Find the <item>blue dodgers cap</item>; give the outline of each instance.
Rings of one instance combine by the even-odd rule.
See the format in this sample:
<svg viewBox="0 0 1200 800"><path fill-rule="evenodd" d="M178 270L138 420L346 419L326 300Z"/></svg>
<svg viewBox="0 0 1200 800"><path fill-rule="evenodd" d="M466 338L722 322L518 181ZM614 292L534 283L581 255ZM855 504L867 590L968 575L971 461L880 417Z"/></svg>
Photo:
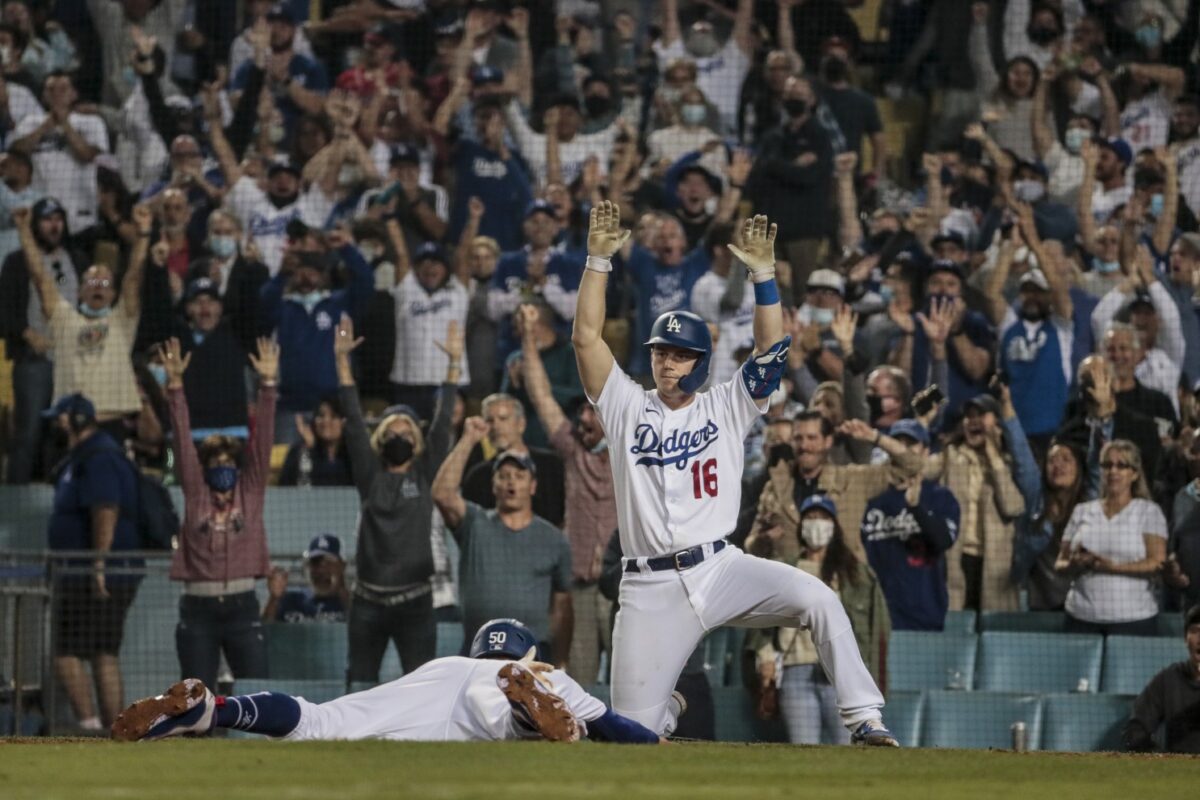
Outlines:
<svg viewBox="0 0 1200 800"><path fill-rule="evenodd" d="M56 198L50 197L43 197L33 204L31 208L31 217L33 222L37 222L53 214L60 214L66 220L66 211Z"/></svg>
<svg viewBox="0 0 1200 800"><path fill-rule="evenodd" d="M295 25L296 21L287 4L282 1L271 6L266 15L267 21L284 21L289 23Z"/></svg>
<svg viewBox="0 0 1200 800"><path fill-rule="evenodd" d="M814 494L806 498L802 503L799 510L801 516L808 511L814 509L820 509L825 511L836 519L837 517L837 510L836 505L832 499L826 494Z"/></svg>
<svg viewBox="0 0 1200 800"><path fill-rule="evenodd" d="M217 300L221 299L219 288L217 284L209 278L205 277L199 277L192 280L187 286L184 297L185 302L188 302L203 294L206 294Z"/></svg>
<svg viewBox="0 0 1200 800"><path fill-rule="evenodd" d="M64 414L70 417L73 425L78 426L94 421L96 412L94 404L83 393L76 392L59 398L52 407L41 412L42 418L56 418Z"/></svg>
<svg viewBox="0 0 1200 800"><path fill-rule="evenodd" d="M529 472L532 476L536 477L537 471L536 466L529 455L512 450L506 450L497 455L493 461L492 470L493 474L499 471L502 466L506 463L512 463Z"/></svg>
<svg viewBox="0 0 1200 800"><path fill-rule="evenodd" d="M947 272L955 275L961 280L965 280L965 275L963 267L960 263L949 259L939 259L934 261L929 265L926 275L927 278L937 272Z"/></svg>
<svg viewBox="0 0 1200 800"><path fill-rule="evenodd" d="M330 533L322 533L313 538L304 552L303 557L308 560L318 557L331 557L341 560L341 543L339 537Z"/></svg>
<svg viewBox="0 0 1200 800"><path fill-rule="evenodd" d="M394 166L401 163L405 163L417 165L420 163L420 152L414 147L405 143L397 143L391 148L389 161L389 165Z"/></svg>
<svg viewBox="0 0 1200 800"><path fill-rule="evenodd" d="M544 213L556 219L557 215L555 207L548 201L544 199L536 199L529 204L525 211L524 218L527 219L537 213Z"/></svg>
<svg viewBox="0 0 1200 800"><path fill-rule="evenodd" d="M431 260L446 264L447 260L445 252L440 245L434 242L426 242L418 247L414 253L412 260L414 264L426 260Z"/></svg>
<svg viewBox="0 0 1200 800"><path fill-rule="evenodd" d="M890 427L888 435L893 438L898 438L903 437L908 438L927 446L930 444L930 440L928 431L925 426L915 419L901 419Z"/></svg>
<svg viewBox="0 0 1200 800"><path fill-rule="evenodd" d="M475 66L471 76L472 84L476 86L489 83L502 83L504 79L504 74L501 69L485 65Z"/></svg>
<svg viewBox="0 0 1200 800"><path fill-rule="evenodd" d="M1133 152L1131 146L1123 138L1117 137L1106 138L1099 141L1100 146L1111 150L1121 163L1127 168L1133 161Z"/></svg>

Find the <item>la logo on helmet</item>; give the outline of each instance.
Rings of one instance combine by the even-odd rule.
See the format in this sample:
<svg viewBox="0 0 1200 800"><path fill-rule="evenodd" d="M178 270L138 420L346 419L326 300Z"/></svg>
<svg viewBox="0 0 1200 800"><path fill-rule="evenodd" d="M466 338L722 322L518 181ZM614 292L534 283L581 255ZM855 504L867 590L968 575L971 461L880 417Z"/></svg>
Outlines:
<svg viewBox="0 0 1200 800"><path fill-rule="evenodd" d="M674 314L669 319L666 326L666 331L673 333L677 333L681 332L682 326Z"/></svg>

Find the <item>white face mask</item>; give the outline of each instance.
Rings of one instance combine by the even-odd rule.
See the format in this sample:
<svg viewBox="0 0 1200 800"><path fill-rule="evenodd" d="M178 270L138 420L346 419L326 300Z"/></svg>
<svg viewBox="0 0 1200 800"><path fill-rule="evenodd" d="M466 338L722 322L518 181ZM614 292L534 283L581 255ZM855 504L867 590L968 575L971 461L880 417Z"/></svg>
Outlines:
<svg viewBox="0 0 1200 800"><path fill-rule="evenodd" d="M834 535L834 521L829 519L806 519L801 522L801 537L807 547L813 550L822 549L828 545Z"/></svg>
<svg viewBox="0 0 1200 800"><path fill-rule="evenodd" d="M1025 203L1033 203L1038 201L1044 196L1045 188L1041 182L1034 180L1018 180L1013 183L1013 192L1017 199Z"/></svg>

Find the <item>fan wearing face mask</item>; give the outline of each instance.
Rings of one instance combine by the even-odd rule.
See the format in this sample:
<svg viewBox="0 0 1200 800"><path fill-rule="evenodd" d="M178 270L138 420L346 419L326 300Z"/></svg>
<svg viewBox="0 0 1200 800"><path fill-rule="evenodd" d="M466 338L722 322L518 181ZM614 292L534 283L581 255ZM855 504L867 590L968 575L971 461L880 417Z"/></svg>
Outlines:
<svg viewBox="0 0 1200 800"><path fill-rule="evenodd" d="M833 270L823 268L815 271L808 278L805 289L805 300L796 313L797 334L793 340L793 363L803 362L797 371L797 382L804 398L808 396L806 386L810 390L823 381L841 380L844 360L847 354L835 334L834 321L845 305L845 279Z"/></svg>
<svg viewBox="0 0 1200 800"><path fill-rule="evenodd" d="M377 684L381 662L390 641L394 642L406 675L435 657L436 633L431 578L435 570L430 531L433 517L432 480L450 448L450 420L462 368L463 336L456 323L448 324L444 341L433 343L446 355L447 365L430 428L423 432L416 414L408 405L389 408L372 433L365 424L350 355L362 343L349 316L344 314L334 333L333 349L339 385L338 396L346 418L344 436L354 482L362 501L356 557L357 578L349 615L349 681Z"/></svg>
<svg viewBox="0 0 1200 800"><path fill-rule="evenodd" d="M893 629L942 631L949 604L946 553L958 538L961 508L953 493L940 484L918 475L893 481L889 488L868 500L861 524L861 535L868 562L878 576L890 613ZM890 436L904 445L910 453L922 458L928 454L929 434L925 426L916 420L905 419L892 426Z"/></svg>
<svg viewBox="0 0 1200 800"><path fill-rule="evenodd" d="M1072 377L1071 357L1074 347L1073 302L1057 258L1053 257L1038 235L1032 208L1021 203L1019 222L1001 246L995 269L990 274L986 288L989 316L1000 332L998 367L1009 382L1017 415L1026 434L1043 448L1061 423ZM1011 272L1019 269L1018 298L1016 304L1009 304L1002 292Z"/></svg>
<svg viewBox="0 0 1200 800"><path fill-rule="evenodd" d="M798 568L821 579L836 592L849 618L865 663L878 681L882 671L881 642L886 640L891 630L890 617L880 584L872 569L855 556L837 519L837 507L828 495L816 494L807 498L800 507L800 522L795 534L799 540L800 554L794 565ZM849 734L840 723L833 689L819 663L810 632L797 628L755 630L747 640L747 646L755 651L760 690L769 694L773 686L779 693L778 705L788 729L789 739L793 744L849 744Z"/></svg>
<svg viewBox="0 0 1200 800"><path fill-rule="evenodd" d="M190 411L184 388L184 375L194 354L184 352L177 338L160 346L159 357L167 377L166 387L172 428L175 435L176 468L183 491L185 513L171 567L171 579L183 582L176 646L182 675L215 682L222 653L236 678L266 674L266 650L260 627L260 612L255 586L270 570L263 514L269 472L279 367L279 346L272 341L260 338L256 355L249 356L259 381L253 438L243 447L243 440L219 433L207 436L197 444L193 436Z"/></svg>

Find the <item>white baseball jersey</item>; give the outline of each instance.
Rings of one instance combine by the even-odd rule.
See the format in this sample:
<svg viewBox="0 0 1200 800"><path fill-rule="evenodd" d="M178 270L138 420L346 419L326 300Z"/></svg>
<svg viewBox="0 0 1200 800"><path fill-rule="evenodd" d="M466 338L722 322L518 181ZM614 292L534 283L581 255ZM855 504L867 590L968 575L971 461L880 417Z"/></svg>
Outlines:
<svg viewBox="0 0 1200 800"><path fill-rule="evenodd" d="M655 390L645 390L615 364L598 398L589 398L595 405L607 437L615 488L622 549L626 558L657 556L723 538L735 529L739 509L744 458L743 441L756 418L764 412L750 396L740 372L731 379L696 394L692 403L673 411L661 402Z"/></svg>
<svg viewBox="0 0 1200 800"><path fill-rule="evenodd" d="M286 738L292 740L336 740L381 739L419 741L478 741L524 739L540 739L541 735L517 723L507 698L497 683L498 672L510 661L495 659L474 659L456 656L436 659L400 679L319 705L297 698L301 709L300 723ZM553 690L583 725L582 735L586 735L586 722L600 718L607 710L603 703L585 692L577 682L559 669L548 674Z"/></svg>
<svg viewBox="0 0 1200 800"><path fill-rule="evenodd" d="M96 208L98 199L96 177L97 166L94 160L85 164L78 161L70 150L65 134L56 127L38 141L31 156L33 171L32 185L45 195L57 199L67 212L67 223L70 234L78 234L97 223ZM68 117L69 124L87 143L102 153L109 152L108 134L101 117L91 114L72 113ZM38 128L46 118L47 113L39 111L23 117L13 116L18 121L9 141L23 138Z"/></svg>
<svg viewBox="0 0 1200 800"><path fill-rule="evenodd" d="M1184 197L1193 215L1200 215L1200 137L1195 137L1177 145L1177 166L1181 193Z"/></svg>
<svg viewBox="0 0 1200 800"><path fill-rule="evenodd" d="M443 382L448 366L448 358L434 343L444 341L449 323L456 322L461 330L465 329L469 297L466 289L456 278L450 277L443 286L431 293L424 290L411 269L392 290L394 300L397 341L390 380L397 384L412 385L438 385ZM459 385L467 385L470 380L468 366L464 358Z"/></svg>
<svg viewBox="0 0 1200 800"><path fill-rule="evenodd" d="M278 209L259 186L256 180L248 176L242 176L234 185L226 198L226 206L241 222L245 230L247 241L253 241L272 277L277 273L280 267L287 238L287 224L296 217L312 228L323 229L334 205L315 183L306 191L301 192L295 202Z"/></svg>

